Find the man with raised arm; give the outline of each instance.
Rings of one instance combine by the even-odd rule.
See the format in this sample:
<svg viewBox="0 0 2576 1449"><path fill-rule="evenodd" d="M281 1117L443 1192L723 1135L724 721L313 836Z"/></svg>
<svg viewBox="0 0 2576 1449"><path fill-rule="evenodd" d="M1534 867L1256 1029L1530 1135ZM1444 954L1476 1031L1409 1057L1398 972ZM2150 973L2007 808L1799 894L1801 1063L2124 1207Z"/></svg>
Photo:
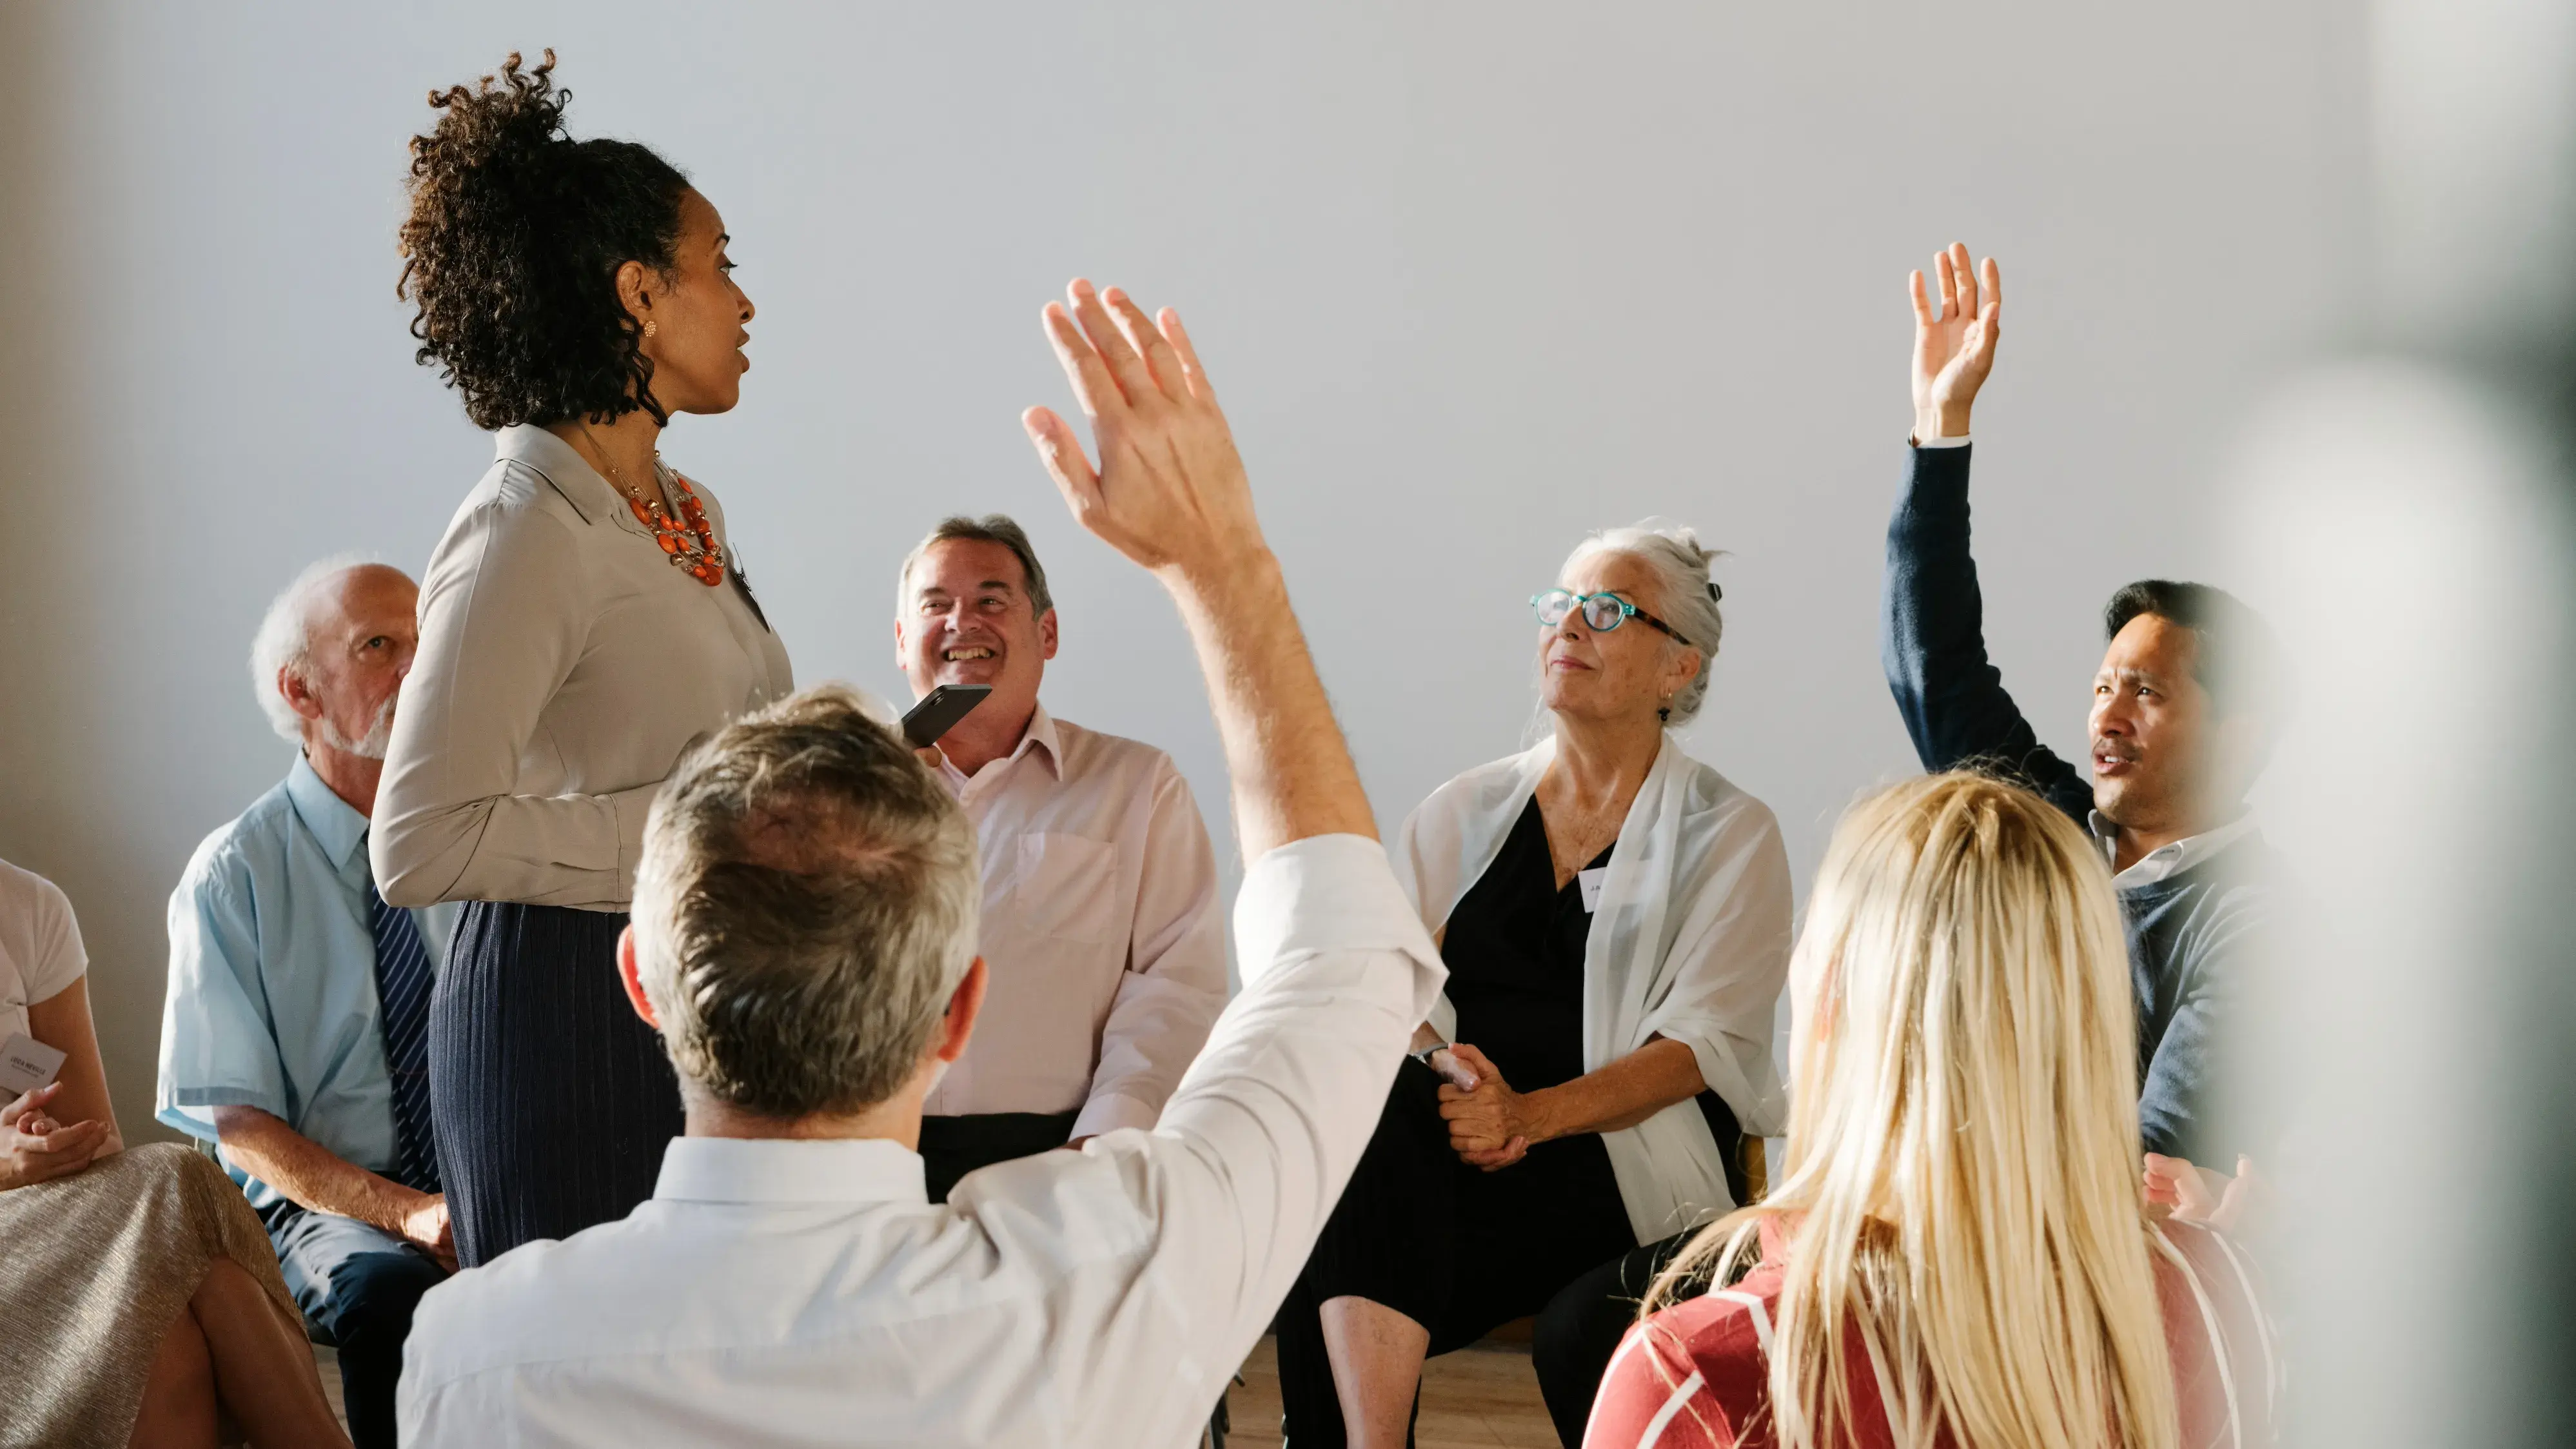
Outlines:
<svg viewBox="0 0 2576 1449"><path fill-rule="evenodd" d="M2042 745L1985 654L1980 587L1969 548L1970 407L1990 372L1999 335L2000 277L1991 257L1974 273L1963 244L1936 255L1937 307L1921 271L1910 276L1916 326L1910 473L1889 526L1882 643L1885 673L1923 765L1931 771L1985 763L2025 781L2091 831L2115 877L2126 928L2138 1009L2141 1129L2147 1152L2232 1167L2271 1108L2240 1078L2233 1093L2218 1087L2255 945L2274 913L2274 860L2245 801L2273 742L2279 650L2263 621L2233 596L2208 585L2145 579L2117 590L2104 610L2106 652L2093 684L2087 727L2089 776Z"/></svg>
<svg viewBox="0 0 2576 1449"><path fill-rule="evenodd" d="M1179 321L1078 281L1045 323L1095 433L1097 469L1060 416L1033 408L1023 420L1078 521L1165 583L1193 637L1227 754L1246 873L1236 911L1244 985L1150 1131L1131 1127L975 1174L944 1203L927 1202L916 1144L924 1095L965 1049L984 993L975 835L955 800L900 741L839 690L811 691L729 726L687 758L653 804L621 967L638 1011L660 1031L682 1080L688 1129L667 1148L655 1197L625 1220L515 1250L427 1295L412 1336L400 1402L406 1444L631 1445L639 1443L1185 1445L1288 1289L1370 1133L1407 1041L1446 974L1391 871L1254 512L1230 434Z"/></svg>

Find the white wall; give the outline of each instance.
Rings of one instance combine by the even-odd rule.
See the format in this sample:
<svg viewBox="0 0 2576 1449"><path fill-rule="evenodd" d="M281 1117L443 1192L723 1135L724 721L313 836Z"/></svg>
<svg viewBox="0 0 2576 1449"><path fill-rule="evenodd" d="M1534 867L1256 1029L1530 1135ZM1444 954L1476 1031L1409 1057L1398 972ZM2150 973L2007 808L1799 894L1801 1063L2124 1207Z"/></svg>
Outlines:
<svg viewBox="0 0 2576 1449"><path fill-rule="evenodd" d="M431 122L423 92L488 68L510 47L559 47L577 132L643 138L690 172L725 214L758 316L743 407L672 430L667 456L715 486L801 675L900 690L887 639L892 567L942 511L1004 509L1028 522L1055 575L1067 642L1047 687L1059 713L1171 748L1223 829L1221 764L1179 628L1153 588L1066 522L1014 419L1026 403L1065 401L1035 313L1077 271L1183 308L1229 407L1272 532L1386 827L1449 773L1516 747L1530 721L1527 598L1584 529L1666 513L1726 547L1727 650L1693 747L1778 810L1803 880L1840 805L1913 763L1880 679L1874 627L1882 531L1907 429L1905 270L1957 235L2006 264L2005 352L1980 421L1979 524L1994 653L2052 743L2076 744L2102 597L2130 576L2208 572L2208 479L2249 394L2335 330L2355 273L2358 39L2333 0L2256 7L2190 0L2158 7L1335 4L1300 6L6 6L0 27L0 854L62 881L82 914L112 1078L130 1134L146 1114L162 977L162 902L194 843L281 775L289 759L252 704L241 656L264 601L305 560L357 546L415 571L490 450L411 351L393 289L404 137Z"/></svg>

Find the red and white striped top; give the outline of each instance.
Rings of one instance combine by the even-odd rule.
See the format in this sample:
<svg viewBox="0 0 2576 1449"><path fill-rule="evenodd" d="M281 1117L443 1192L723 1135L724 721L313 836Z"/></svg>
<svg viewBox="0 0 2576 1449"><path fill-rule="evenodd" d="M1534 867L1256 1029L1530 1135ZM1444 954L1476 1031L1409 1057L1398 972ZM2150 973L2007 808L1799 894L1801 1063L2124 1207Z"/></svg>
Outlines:
<svg viewBox="0 0 2576 1449"><path fill-rule="evenodd" d="M1588 1425L1584 1449L1771 1449L1776 1443L1768 1402L1768 1353L1782 1274L1777 1237L1766 1231L1764 1261L1736 1286L1667 1308L1629 1332L1607 1370ZM2206 1227L2167 1222L2155 1244L2157 1282L2174 1367L2184 1449L2253 1449L2273 1443L2283 1382L2277 1342L2256 1296L2255 1274L2242 1248ZM1850 1389L1858 1449L1895 1445L1876 1372Z"/></svg>

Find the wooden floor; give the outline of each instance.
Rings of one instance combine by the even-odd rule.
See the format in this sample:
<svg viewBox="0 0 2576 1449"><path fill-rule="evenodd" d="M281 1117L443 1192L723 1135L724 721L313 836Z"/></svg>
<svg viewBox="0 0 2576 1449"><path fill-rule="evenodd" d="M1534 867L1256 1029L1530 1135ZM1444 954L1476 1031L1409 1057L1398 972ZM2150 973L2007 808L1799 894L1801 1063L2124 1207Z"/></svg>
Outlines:
<svg viewBox="0 0 2576 1449"><path fill-rule="evenodd" d="M1545 1409L1526 1347L1487 1343L1430 1360L1426 1365L1416 1435L1417 1449L1558 1449L1559 1443ZM1231 1390L1229 1449L1274 1449L1282 1444L1274 1340L1264 1337L1243 1368L1244 1385Z"/></svg>
<svg viewBox="0 0 2576 1449"><path fill-rule="evenodd" d="M347 1417L343 1397L343 1383L335 1350L317 1345L314 1350L318 1369L327 1399L334 1413L339 1419L344 1431L347 1427Z"/></svg>

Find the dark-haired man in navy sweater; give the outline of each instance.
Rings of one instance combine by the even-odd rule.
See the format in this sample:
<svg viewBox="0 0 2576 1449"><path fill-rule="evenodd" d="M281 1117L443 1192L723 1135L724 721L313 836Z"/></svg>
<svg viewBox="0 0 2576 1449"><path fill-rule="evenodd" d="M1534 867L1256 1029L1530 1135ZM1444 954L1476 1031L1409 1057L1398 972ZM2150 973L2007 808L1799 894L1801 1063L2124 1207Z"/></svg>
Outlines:
<svg viewBox="0 0 2576 1449"><path fill-rule="evenodd" d="M1887 677L1920 758L1929 770L1983 763L2018 775L2093 833L2113 870L2127 933L2138 1012L2142 1136L2147 1152L2225 1167L2255 1149L2246 1124L2272 1115L2250 1089L2223 1093L2215 1086L2258 939L2273 917L2275 870L2244 801L2269 752L2276 712L2264 692L2277 675L2277 648L2263 622L2229 593L2204 585L2149 579L2119 589L2105 610L2106 654L2093 683L2087 773L2042 746L1986 657L1967 503L1970 406L1990 371L1999 330L2000 276L1991 257L1973 274L1967 249L1957 245L1935 258L1938 310L1921 271L1911 277L1917 330L1913 385L1916 419L1909 477L1889 527L1882 650Z"/></svg>

